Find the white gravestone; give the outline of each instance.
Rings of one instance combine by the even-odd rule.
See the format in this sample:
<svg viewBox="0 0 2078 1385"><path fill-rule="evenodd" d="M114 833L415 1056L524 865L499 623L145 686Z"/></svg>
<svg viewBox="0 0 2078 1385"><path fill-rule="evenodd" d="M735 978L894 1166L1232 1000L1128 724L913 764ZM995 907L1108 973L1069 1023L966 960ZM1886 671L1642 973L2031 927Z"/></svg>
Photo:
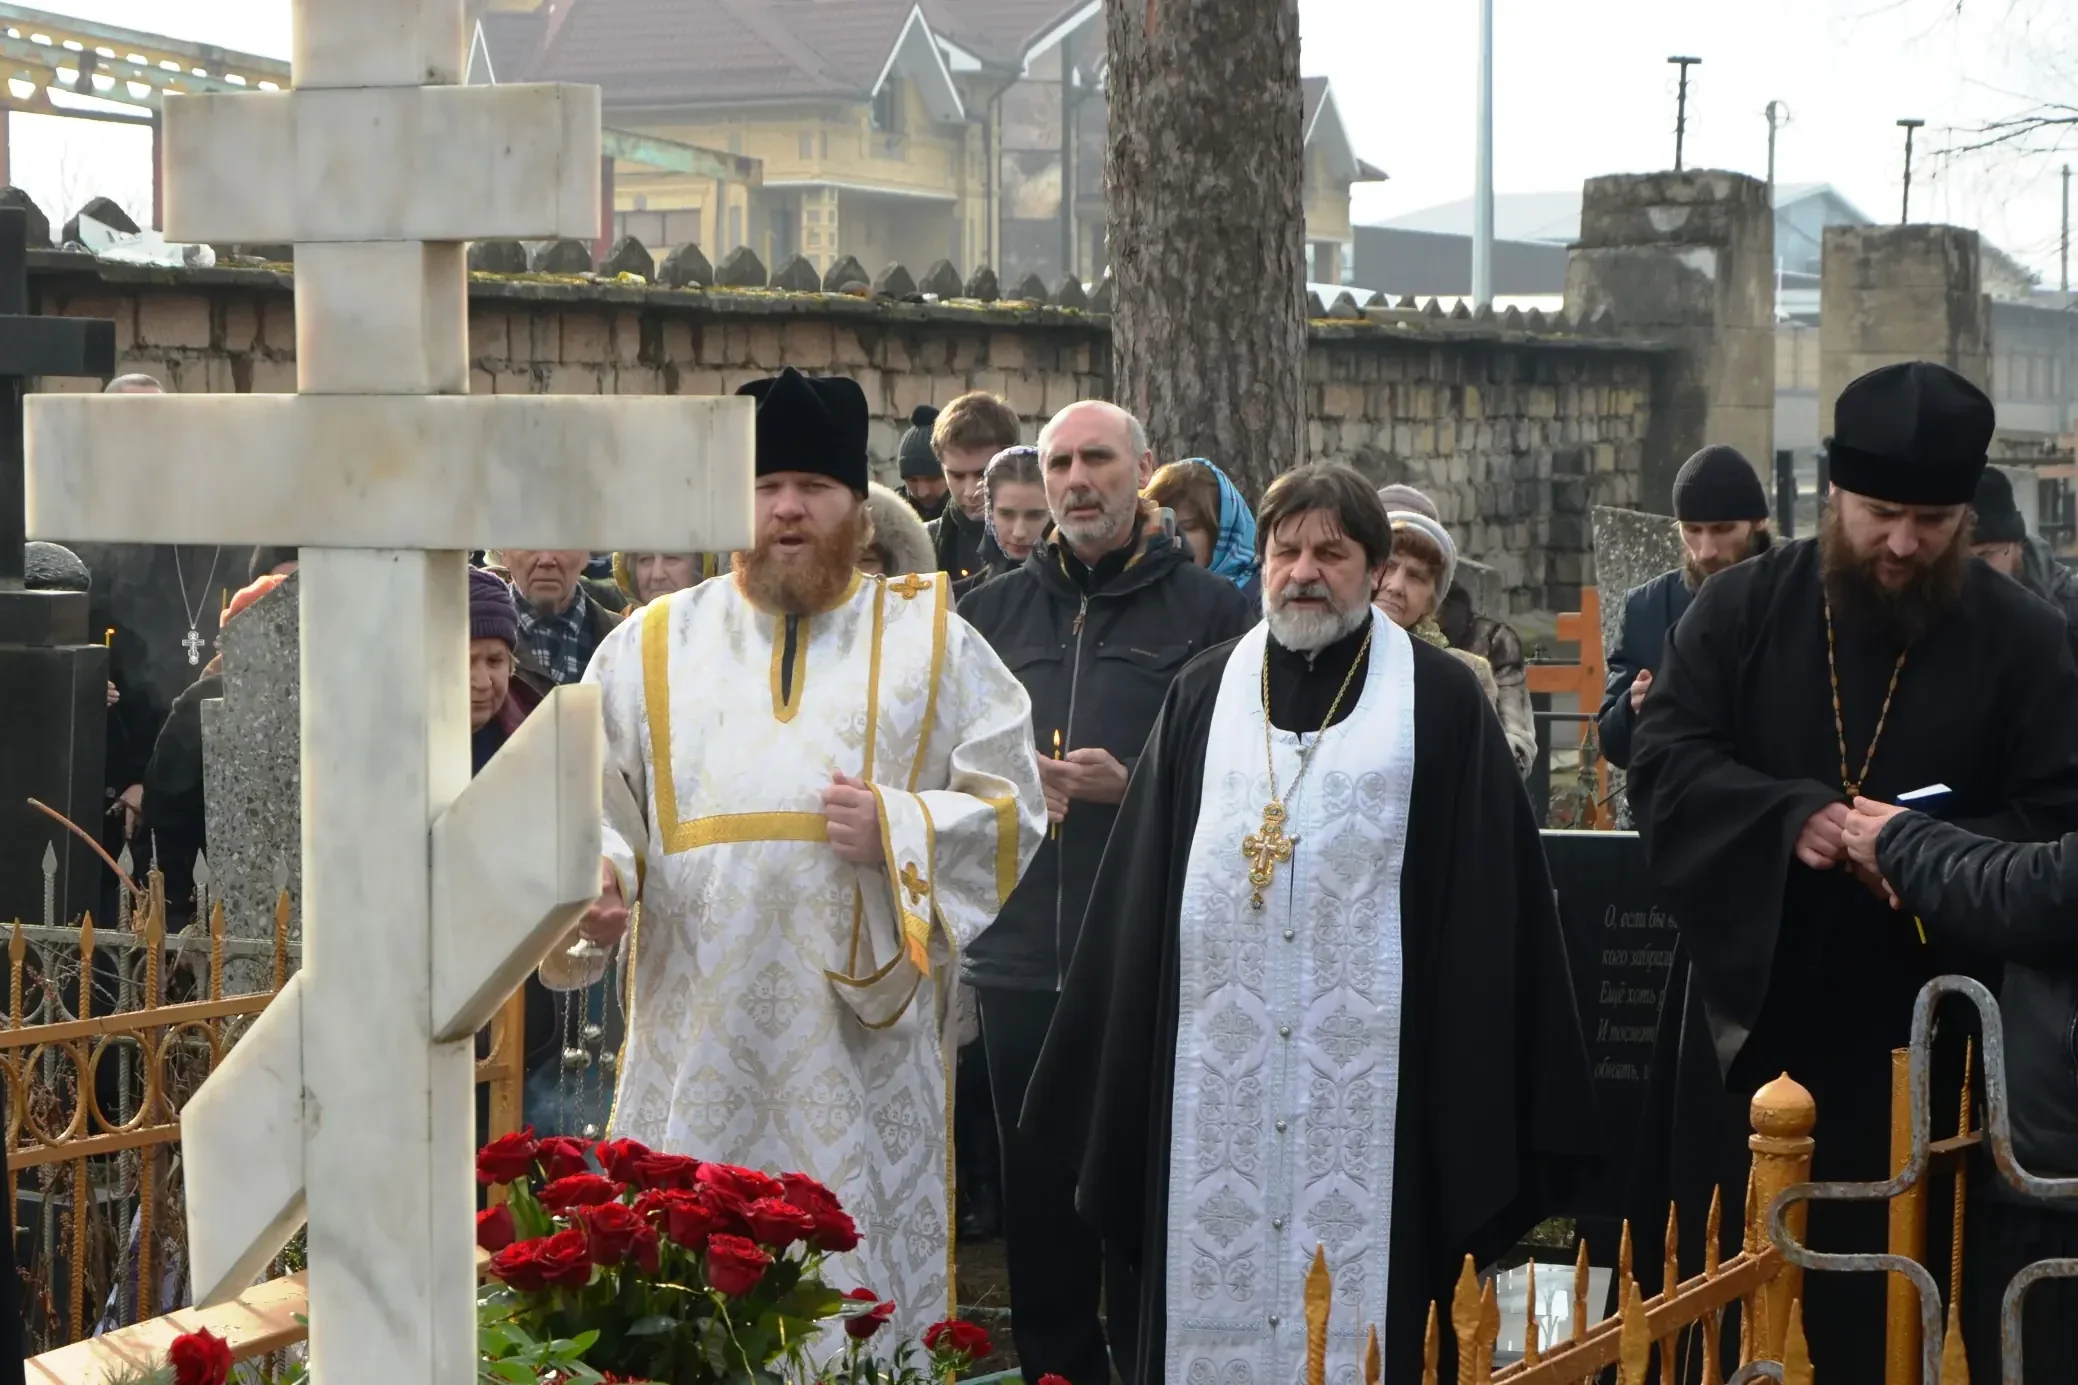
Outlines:
<svg viewBox="0 0 2078 1385"><path fill-rule="evenodd" d="M750 541L753 417L748 399L467 398L465 241L474 238L594 237L598 231L600 143L597 89L556 85L463 88L462 0L294 0L293 92L168 97L163 114L169 239L296 243L297 396L35 396L27 420L30 531L103 541L300 546L305 967L182 1114L191 1250L199 1301L235 1295L307 1218L312 1372L318 1379L449 1385L475 1377L471 1037L598 892L601 736L596 689L558 689L479 777L469 780L465 550L480 547L727 551Z"/></svg>

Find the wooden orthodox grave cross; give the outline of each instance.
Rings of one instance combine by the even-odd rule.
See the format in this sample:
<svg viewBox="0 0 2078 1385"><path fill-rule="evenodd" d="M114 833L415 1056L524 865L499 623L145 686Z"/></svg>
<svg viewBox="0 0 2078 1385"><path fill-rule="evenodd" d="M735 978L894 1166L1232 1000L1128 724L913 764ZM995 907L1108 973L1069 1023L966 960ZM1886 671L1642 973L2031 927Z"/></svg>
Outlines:
<svg viewBox="0 0 2078 1385"><path fill-rule="evenodd" d="M118 541L300 546L305 966L182 1113L191 1257L198 1302L236 1295L307 1218L312 1376L325 1380L447 1385L475 1377L471 1038L599 891L601 735L597 689L566 686L550 696L479 777L470 782L465 551L472 548L734 550L750 541L753 417L749 399L468 397L465 243L472 238L594 237L599 223L600 107L596 88L555 85L463 87L462 0L294 0L293 91L167 97L163 116L167 235L183 241L294 242L298 394L36 398L29 407L29 512L33 531Z"/></svg>

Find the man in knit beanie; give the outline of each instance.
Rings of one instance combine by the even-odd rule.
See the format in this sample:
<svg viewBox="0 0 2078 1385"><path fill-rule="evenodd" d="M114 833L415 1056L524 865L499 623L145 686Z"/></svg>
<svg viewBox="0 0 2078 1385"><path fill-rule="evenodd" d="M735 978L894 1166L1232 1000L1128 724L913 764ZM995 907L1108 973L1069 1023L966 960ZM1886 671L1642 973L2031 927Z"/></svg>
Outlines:
<svg viewBox="0 0 2078 1385"><path fill-rule="evenodd" d="M1680 468L1673 487L1674 508L1684 551L1684 564L1626 593L1619 637L1608 654L1605 697L1597 719L1602 753L1612 764L1628 768L1631 756L1631 734L1638 710L1650 688L1667 636L1706 579L1767 548L1770 542L1768 501L1753 465L1734 447L1710 444L1694 454Z"/></svg>
<svg viewBox="0 0 2078 1385"><path fill-rule="evenodd" d="M921 403L910 415L911 426L903 433L898 446L898 463L903 492L918 516L926 522L937 519L946 507L948 491L941 464L932 447L932 431L941 411L934 406Z"/></svg>
<svg viewBox="0 0 2078 1385"><path fill-rule="evenodd" d="M1984 560L1996 570L2016 581L2063 612L2072 630L2074 648L2078 648L2078 577L2058 560L2046 539L2028 534L2025 520L2016 502L2010 477L1996 465L1987 465L1978 482L1972 505L1971 555Z"/></svg>

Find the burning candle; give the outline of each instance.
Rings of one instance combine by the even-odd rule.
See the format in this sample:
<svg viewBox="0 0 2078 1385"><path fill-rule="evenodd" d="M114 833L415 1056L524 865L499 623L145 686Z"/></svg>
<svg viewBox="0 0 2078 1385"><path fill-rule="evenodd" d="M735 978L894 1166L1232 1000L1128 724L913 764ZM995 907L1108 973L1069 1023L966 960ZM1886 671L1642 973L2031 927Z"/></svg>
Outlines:
<svg viewBox="0 0 2078 1385"><path fill-rule="evenodd" d="M104 648L112 648L112 643L115 632L115 627L107 627L104 633Z"/></svg>
<svg viewBox="0 0 2078 1385"><path fill-rule="evenodd" d="M1059 761L1063 758L1062 751L1062 731L1059 727L1053 732L1053 747L1055 760ZM1055 822L1050 828L1050 836L1056 843L1059 839L1059 823Z"/></svg>

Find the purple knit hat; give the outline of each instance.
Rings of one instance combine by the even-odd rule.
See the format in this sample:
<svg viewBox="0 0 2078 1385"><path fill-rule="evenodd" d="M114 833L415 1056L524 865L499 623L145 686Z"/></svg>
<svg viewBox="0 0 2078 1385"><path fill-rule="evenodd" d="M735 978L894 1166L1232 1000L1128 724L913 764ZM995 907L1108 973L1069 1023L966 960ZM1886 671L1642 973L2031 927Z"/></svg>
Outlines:
<svg viewBox="0 0 2078 1385"><path fill-rule="evenodd" d="M469 572L470 639L498 639L510 646L516 645L518 630L517 610L511 587L494 573L473 567Z"/></svg>

